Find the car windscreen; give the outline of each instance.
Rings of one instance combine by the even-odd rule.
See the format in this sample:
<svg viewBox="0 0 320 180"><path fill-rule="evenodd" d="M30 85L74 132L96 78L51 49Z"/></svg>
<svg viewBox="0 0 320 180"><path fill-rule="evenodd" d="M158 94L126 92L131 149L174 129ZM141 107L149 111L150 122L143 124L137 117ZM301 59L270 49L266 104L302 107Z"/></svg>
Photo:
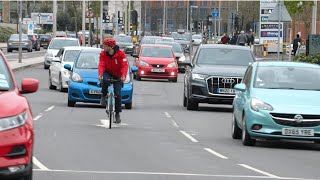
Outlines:
<svg viewBox="0 0 320 180"><path fill-rule="evenodd" d="M182 33L172 32L171 37L175 39L173 40L179 40L190 41L191 40L191 36L190 33Z"/></svg>
<svg viewBox="0 0 320 180"><path fill-rule="evenodd" d="M202 36L200 35L194 35L193 34L192 39L202 39Z"/></svg>
<svg viewBox="0 0 320 180"><path fill-rule="evenodd" d="M66 62L74 62L76 59L80 51L81 50L68 50L65 52L64 59L63 61Z"/></svg>
<svg viewBox="0 0 320 180"><path fill-rule="evenodd" d="M117 36L113 38L117 41L116 42L133 43L131 42L133 42L131 37L129 36Z"/></svg>
<svg viewBox="0 0 320 180"><path fill-rule="evenodd" d="M101 51L82 51L79 55L77 60L76 63L75 67L81 69L97 69L98 67L99 60Z"/></svg>
<svg viewBox="0 0 320 180"><path fill-rule="evenodd" d="M253 56L249 50L234 49L224 48L202 48L201 50L200 48L196 61L196 63L200 65L202 64L207 65L227 65L244 66L248 66L249 64L254 62L254 60Z"/></svg>
<svg viewBox="0 0 320 180"><path fill-rule="evenodd" d="M67 46L79 46L78 40L74 40L60 39L57 39L53 40L50 44L49 49L60 49Z"/></svg>
<svg viewBox="0 0 320 180"><path fill-rule="evenodd" d="M12 34L9 39L10 40L18 41L19 39L19 34ZM22 34L21 36L21 40L24 41L29 39L27 35L26 34Z"/></svg>
<svg viewBox="0 0 320 180"><path fill-rule="evenodd" d="M152 57L169 58L173 58L173 54L170 47L143 47L142 50L141 56L144 57Z"/></svg>
<svg viewBox="0 0 320 180"><path fill-rule="evenodd" d="M3 91L11 90L15 87L13 85L13 81L11 75L7 66L4 60L0 54L0 92Z"/></svg>
<svg viewBox="0 0 320 180"><path fill-rule="evenodd" d="M307 90L313 90L320 91L320 68L293 67L288 67L284 66L280 67L276 67L272 66L273 67L258 67L254 78L254 82L253 87L257 88L272 89L286 89Z"/></svg>

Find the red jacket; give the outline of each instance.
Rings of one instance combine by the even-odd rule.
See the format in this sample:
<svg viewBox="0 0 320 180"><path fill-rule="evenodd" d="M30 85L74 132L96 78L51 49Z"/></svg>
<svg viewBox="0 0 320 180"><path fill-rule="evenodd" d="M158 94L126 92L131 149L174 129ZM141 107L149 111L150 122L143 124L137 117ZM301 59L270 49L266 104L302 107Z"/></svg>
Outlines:
<svg viewBox="0 0 320 180"><path fill-rule="evenodd" d="M106 54L105 50L102 50L100 54L100 58L98 68L98 72L99 76L102 75L106 71L110 73L112 75L118 78L125 77L126 77L128 68L128 64L125 53L121 50L116 51L116 52L112 57L110 60L110 56L106 55Z"/></svg>

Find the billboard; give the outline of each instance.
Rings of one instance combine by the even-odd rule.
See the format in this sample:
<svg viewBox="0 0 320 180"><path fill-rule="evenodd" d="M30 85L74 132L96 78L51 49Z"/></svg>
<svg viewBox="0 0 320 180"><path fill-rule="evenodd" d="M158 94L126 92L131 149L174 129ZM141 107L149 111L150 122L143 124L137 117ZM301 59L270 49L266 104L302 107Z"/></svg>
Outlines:
<svg viewBox="0 0 320 180"><path fill-rule="evenodd" d="M37 13L31 13L31 19L37 23L38 25L40 21L40 25L41 24L53 24L53 13L41 13L35 12ZM39 19L40 17L40 20Z"/></svg>

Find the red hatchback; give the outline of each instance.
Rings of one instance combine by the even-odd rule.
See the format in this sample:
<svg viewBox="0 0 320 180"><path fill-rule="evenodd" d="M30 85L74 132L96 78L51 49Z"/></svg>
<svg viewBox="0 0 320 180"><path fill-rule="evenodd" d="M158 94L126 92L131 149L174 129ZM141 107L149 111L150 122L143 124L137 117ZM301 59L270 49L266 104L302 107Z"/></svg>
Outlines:
<svg viewBox="0 0 320 180"><path fill-rule="evenodd" d="M9 69L8 64L2 52L0 50L0 179L20 177L24 177L24 180L32 180L32 157L34 138L32 113L27 99L20 94L25 93L29 93L37 91L39 84L38 80L32 79L23 79L21 90L19 90L11 70Z"/></svg>
<svg viewBox="0 0 320 180"><path fill-rule="evenodd" d="M143 44L140 49L139 55L137 57L136 55L135 65L138 69L136 76L135 76L137 80L141 80L141 78L163 79L167 79L170 81L177 82L178 67L176 59L174 55L174 53L171 46L155 44Z"/></svg>

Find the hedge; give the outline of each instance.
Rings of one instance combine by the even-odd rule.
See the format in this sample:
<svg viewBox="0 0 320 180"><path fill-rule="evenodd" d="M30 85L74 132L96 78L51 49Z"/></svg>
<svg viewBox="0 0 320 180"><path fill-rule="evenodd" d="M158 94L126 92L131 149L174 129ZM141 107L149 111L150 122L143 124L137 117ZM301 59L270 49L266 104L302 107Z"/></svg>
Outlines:
<svg viewBox="0 0 320 180"><path fill-rule="evenodd" d="M315 55L310 55L306 56L306 54L301 54L297 56L294 57L293 61L298 62L304 62L309 63L320 64L320 53Z"/></svg>
<svg viewBox="0 0 320 180"><path fill-rule="evenodd" d="M0 42L4 42L8 40L11 34L15 34L17 32L13 29L8 27L0 27Z"/></svg>

